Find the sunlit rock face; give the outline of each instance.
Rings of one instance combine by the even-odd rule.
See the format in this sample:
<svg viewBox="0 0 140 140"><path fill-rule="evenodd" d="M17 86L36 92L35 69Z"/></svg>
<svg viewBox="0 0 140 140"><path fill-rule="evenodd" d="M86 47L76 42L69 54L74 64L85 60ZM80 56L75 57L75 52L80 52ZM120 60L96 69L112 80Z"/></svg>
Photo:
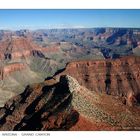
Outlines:
<svg viewBox="0 0 140 140"><path fill-rule="evenodd" d="M130 104L130 99L132 104L135 104L136 102L140 102L139 98L140 92L140 82L139 84L140 76L140 59L139 57L135 57L131 56L133 57L126 57L114 60L109 60L111 59L106 60L102 60L92 61L91 60L87 61L77 61L69 63L63 73L68 74L76 79L79 83L81 85L87 88L92 91L96 92L98 94L105 94L117 96L125 99L126 103Z"/></svg>

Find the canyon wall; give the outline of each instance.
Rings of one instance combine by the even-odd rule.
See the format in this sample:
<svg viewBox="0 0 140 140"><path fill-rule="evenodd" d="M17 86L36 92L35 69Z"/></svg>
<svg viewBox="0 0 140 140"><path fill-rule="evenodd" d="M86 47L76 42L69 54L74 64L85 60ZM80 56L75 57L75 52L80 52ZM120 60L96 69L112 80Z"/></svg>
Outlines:
<svg viewBox="0 0 140 140"><path fill-rule="evenodd" d="M131 105L136 102L140 102L140 58L132 56L133 57L126 57L114 60L109 60L111 59L105 60L97 60L81 61L77 61L69 63L66 68L64 72L63 72L58 75L64 74L68 74L72 76L77 79L80 84L80 85L84 86L92 91L94 91L98 94L106 94L121 97L125 100L123 101L131 106ZM60 76L55 76L58 77Z"/></svg>

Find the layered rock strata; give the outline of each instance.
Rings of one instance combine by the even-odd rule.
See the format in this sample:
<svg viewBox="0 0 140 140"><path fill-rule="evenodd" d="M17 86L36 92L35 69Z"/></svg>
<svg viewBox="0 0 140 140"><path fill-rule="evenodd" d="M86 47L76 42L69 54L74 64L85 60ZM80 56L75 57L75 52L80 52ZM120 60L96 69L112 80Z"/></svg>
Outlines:
<svg viewBox="0 0 140 140"><path fill-rule="evenodd" d="M11 99L6 103L4 107L0 109L0 130L6 131L15 130L63 130L67 130L73 126L78 120L79 116L79 112L75 111L72 105L72 91L71 84L69 84L69 79L71 79L67 76L62 76L60 82L48 85L44 83L31 86L27 86L27 87L23 93Z"/></svg>
<svg viewBox="0 0 140 140"><path fill-rule="evenodd" d="M78 80L79 84L87 88L92 91L93 91L97 94L104 94L113 95L121 98L125 104L132 106L137 103L140 103L140 57L137 57L131 56L129 57L124 57L119 59L113 60L109 59L105 60L95 60L77 61L69 63L64 71L56 76L56 78L60 78L58 77L63 74L67 74L73 77L77 80Z"/></svg>

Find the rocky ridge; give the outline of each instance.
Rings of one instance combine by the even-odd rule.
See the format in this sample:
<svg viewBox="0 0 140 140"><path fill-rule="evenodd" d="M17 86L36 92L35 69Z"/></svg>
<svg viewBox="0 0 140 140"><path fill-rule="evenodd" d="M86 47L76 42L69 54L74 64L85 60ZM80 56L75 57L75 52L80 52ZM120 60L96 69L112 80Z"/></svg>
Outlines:
<svg viewBox="0 0 140 140"><path fill-rule="evenodd" d="M70 83L71 90L69 87L69 80L73 80L71 78L67 76L62 76L60 82L50 85L45 84L45 83L28 86L23 93L11 99L6 103L4 107L0 109L0 130L4 130L8 131L13 130L67 130L72 126L78 121L79 113L75 111L71 103L72 99L71 84Z"/></svg>

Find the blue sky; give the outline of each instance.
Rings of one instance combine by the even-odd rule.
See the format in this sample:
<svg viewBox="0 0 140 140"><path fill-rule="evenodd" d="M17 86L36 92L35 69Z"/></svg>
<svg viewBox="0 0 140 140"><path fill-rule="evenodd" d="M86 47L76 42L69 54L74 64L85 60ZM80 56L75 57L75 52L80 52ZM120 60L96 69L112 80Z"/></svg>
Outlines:
<svg viewBox="0 0 140 140"><path fill-rule="evenodd" d="M9 29L13 30L26 28L28 29L32 29L53 28L77 28L82 27L86 28L95 27L133 27L135 28L140 27L140 10L0 10L0 29Z"/></svg>

